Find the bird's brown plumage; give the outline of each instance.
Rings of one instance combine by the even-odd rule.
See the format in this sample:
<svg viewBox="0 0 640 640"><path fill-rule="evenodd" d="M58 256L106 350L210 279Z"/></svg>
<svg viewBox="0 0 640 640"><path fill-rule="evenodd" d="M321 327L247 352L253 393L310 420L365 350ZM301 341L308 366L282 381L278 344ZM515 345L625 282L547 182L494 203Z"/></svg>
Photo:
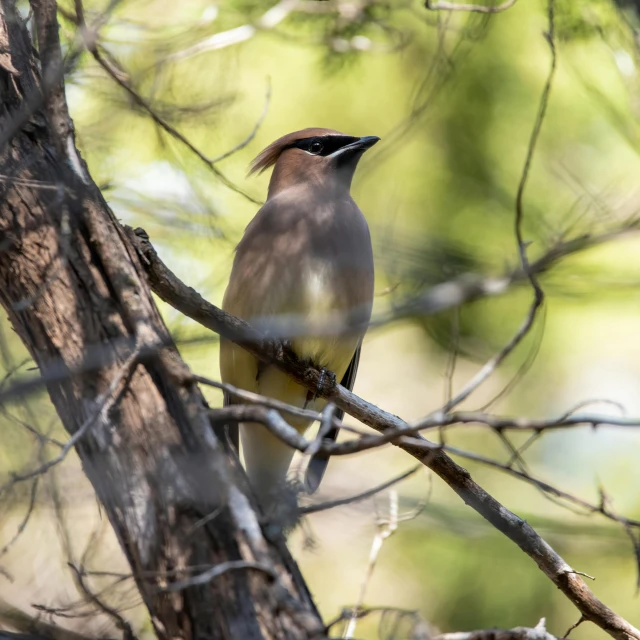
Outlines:
<svg viewBox="0 0 640 640"><path fill-rule="evenodd" d="M223 304L225 310L284 338L291 338L292 348L298 355L332 371L340 381L353 363L349 377L352 385L357 363L357 352L370 316L373 297L373 260L369 230L365 219L348 192L359 156L378 139L364 138L359 149L357 139L326 129L309 129L282 137L264 150L253 163L253 172L275 165L267 201L248 226L237 248L231 275ZM257 360L237 345L224 341L221 345L221 373L224 381L297 406L320 410L327 404L321 399L308 401L307 390L273 367L259 365ZM247 472L254 489L263 503L268 503L270 494L285 478L293 451L257 424L244 424L241 429L243 448ZM358 331L340 335L326 335L327 325L345 322L359 327ZM299 432L307 428L309 420L284 416ZM326 155L315 154L307 149L311 139L326 149ZM315 464L315 477L318 483L327 462ZM304 332L292 336L286 335L293 324Z"/></svg>

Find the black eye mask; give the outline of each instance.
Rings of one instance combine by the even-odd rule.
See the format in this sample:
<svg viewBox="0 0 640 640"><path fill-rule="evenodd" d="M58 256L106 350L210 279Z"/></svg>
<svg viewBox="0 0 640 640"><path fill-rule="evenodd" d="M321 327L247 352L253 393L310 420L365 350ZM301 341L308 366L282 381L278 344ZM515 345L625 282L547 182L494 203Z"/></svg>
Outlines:
<svg viewBox="0 0 640 640"><path fill-rule="evenodd" d="M357 137L347 136L332 135L328 136L324 136L308 138L300 140L293 144L292 147L298 148L314 155L323 156L328 156L343 147L359 140Z"/></svg>

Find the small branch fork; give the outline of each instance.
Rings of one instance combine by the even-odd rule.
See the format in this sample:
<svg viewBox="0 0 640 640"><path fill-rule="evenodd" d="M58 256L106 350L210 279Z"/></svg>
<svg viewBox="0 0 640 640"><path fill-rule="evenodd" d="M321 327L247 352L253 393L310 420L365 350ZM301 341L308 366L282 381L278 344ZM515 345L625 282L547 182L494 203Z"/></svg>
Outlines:
<svg viewBox="0 0 640 640"><path fill-rule="evenodd" d="M213 422L230 423L255 422L263 425L275 436L294 449L306 454L310 450L319 451L334 456L350 455L377 448L390 443L401 447L405 444L422 450L426 453L444 452L503 471L538 488L547 494L574 505L588 513L598 513L610 520L621 524L626 528L640 528L640 521L619 516L609 507L606 499L602 499L598 504L586 501L533 476L526 472L513 468L513 460L507 464L502 464L492 459L442 443L436 444L425 439L411 438L422 428L439 428L458 424L493 423L501 426L494 427L499 434L510 425L509 420L474 414L452 414L429 421L425 420L421 422L422 427L408 425L404 428L390 429L382 436L363 434L356 438L340 443L323 443L318 446L318 440L310 442L283 419L275 408L255 405L234 405L210 411ZM385 485L359 496L335 501L326 505L313 505L302 509L303 513L310 513L363 499L389 485ZM393 484L415 472L415 468L389 483ZM321 422L323 415L317 413L308 417ZM560 428L562 424L549 421L548 428ZM265 401L268 405L271 401L265 397ZM637 420L633 426L640 426ZM537 434L543 429L536 429Z"/></svg>

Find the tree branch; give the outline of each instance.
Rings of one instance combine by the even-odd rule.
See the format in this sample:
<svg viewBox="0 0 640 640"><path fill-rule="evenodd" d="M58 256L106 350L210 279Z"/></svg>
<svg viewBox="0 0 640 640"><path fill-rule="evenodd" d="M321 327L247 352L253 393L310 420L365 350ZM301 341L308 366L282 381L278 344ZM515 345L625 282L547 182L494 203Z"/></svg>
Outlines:
<svg viewBox="0 0 640 640"><path fill-rule="evenodd" d="M258 358L279 368L308 389L317 392L350 415L384 435L389 430L411 429L411 425L357 396L340 385L331 386L327 380L319 390L320 372L298 360L294 353L276 348L247 323L225 312L202 298L195 290L181 282L160 259L143 230L124 229L139 253L153 291L163 300L201 325L242 346ZM417 436L413 444L402 439L393 443L433 471L442 479L471 507L530 556L544 573L571 601L585 617L619 640L640 640L640 631L634 627L596 598L584 581L535 531L529 524L508 510L474 481L467 470L458 465L434 443ZM426 452L422 442L429 448Z"/></svg>
<svg viewBox="0 0 640 640"><path fill-rule="evenodd" d="M491 629L463 632L443 633L432 637L431 640L559 640L557 637L547 632L545 626L545 620L543 617L535 628L517 627L508 630L496 629Z"/></svg>

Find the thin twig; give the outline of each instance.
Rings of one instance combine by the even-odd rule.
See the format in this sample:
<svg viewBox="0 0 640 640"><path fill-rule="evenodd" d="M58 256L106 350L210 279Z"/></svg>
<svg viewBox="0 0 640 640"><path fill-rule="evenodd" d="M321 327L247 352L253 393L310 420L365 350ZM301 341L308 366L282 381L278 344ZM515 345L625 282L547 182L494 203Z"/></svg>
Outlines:
<svg viewBox="0 0 640 640"><path fill-rule="evenodd" d="M558 638L546 631L545 620L543 617L535 628L517 627L508 630L498 629L490 629L461 632L445 633L433 636L431 640L558 640Z"/></svg>
<svg viewBox="0 0 640 640"><path fill-rule="evenodd" d="M86 583L85 574L83 567L78 568L71 562L67 564L71 568L75 575L77 583L82 592L94 606L104 613L113 620L115 624L123 633L123 640L136 640L136 637L129 622L123 617L121 613L114 608L104 602L98 595L94 593Z"/></svg>
<svg viewBox="0 0 640 640"><path fill-rule="evenodd" d="M396 427L387 429L381 434L365 434L358 438L331 445L329 449L322 449L334 455L350 455L392 443L396 444L401 437L415 435L423 431L470 424L482 425L498 431L512 430L540 432L588 426L596 428L602 425L616 426L630 428L640 428L640 418L620 418L615 416L595 415L580 415L563 418L553 418L545 420L522 417L509 418L478 412L453 412L448 414L432 414L412 424L404 423Z"/></svg>
<svg viewBox="0 0 640 640"><path fill-rule="evenodd" d="M100 25L89 28L84 21L84 14L82 10L82 3L78 0L76 4L76 14L74 19L69 13L68 17L76 23L80 30L83 37L83 42L86 48L96 61L104 70L121 88L125 90L135 103L145 111L157 125L185 146L203 162L225 186L239 194L255 204L262 204L260 200L255 199L227 178L214 164L216 160L211 160L180 132L157 113L150 103L137 92L128 81L128 75L123 73L115 64L110 54L102 55L98 42L98 29Z"/></svg>
<svg viewBox="0 0 640 640"><path fill-rule="evenodd" d="M453 11L472 12L490 14L500 13L507 10L516 4L517 0L509 0L498 5L484 5L470 4L454 3L441 0L433 4L430 0L425 0L425 7L430 10L435 11L443 10L444 11Z"/></svg>
<svg viewBox="0 0 640 640"><path fill-rule="evenodd" d="M415 474L420 469L424 466L418 465L405 472L381 484L361 493L347 497L304 506L300 508L300 513L306 515L323 511L365 500L393 486Z"/></svg>
<svg viewBox="0 0 640 640"><path fill-rule="evenodd" d="M375 568L378 557L385 540L389 537L396 531L398 524L398 498L396 490L392 490L389 495L389 517L383 523L379 518L376 523L377 530L372 543L367 568L360 589L359 595L353 610L343 637L346 639L351 639L355 630L358 618L358 611L362 608L366 594L367 589Z"/></svg>
<svg viewBox="0 0 640 640"><path fill-rule="evenodd" d="M218 50L247 41L261 31L272 29L285 19L300 4L300 0L282 0L269 9L253 24L247 24L215 34L183 50L167 56L165 60L175 62L184 60L201 54L210 51Z"/></svg>
<svg viewBox="0 0 640 640"><path fill-rule="evenodd" d="M530 283L534 293L534 297L526 317L524 321L516 333L503 349L490 359L463 389L450 401L446 403L443 410L447 412L458 405L471 395L497 368L505 359L520 343L529 332L544 301L544 294L535 274L531 269L527 253L527 245L524 241L522 227L524 216L524 209L523 200L538 139L546 113L553 80L557 64L557 59L554 35L554 0L548 0L548 31L545 35L549 44L551 55L550 69L547 78L541 97L535 121L530 138L524 165L517 191L515 206L515 234L522 268Z"/></svg>
<svg viewBox="0 0 640 640"><path fill-rule="evenodd" d="M275 410L257 405L230 405L222 408L210 410L209 414L211 419L214 423L229 424L236 423L257 422L262 424L275 436L295 450L305 451L311 444Z"/></svg>
<svg viewBox="0 0 640 640"><path fill-rule="evenodd" d="M273 579L277 578L270 568L258 562L246 561L229 561L215 566L204 572L187 579L170 583L159 589L162 591L177 592L191 587L208 583L227 572L236 570L251 569L259 571L266 574Z"/></svg>
<svg viewBox="0 0 640 640"><path fill-rule="evenodd" d="M0 550L0 558L6 554L19 538L25 529L32 515L36 500L39 482L39 478L36 477L33 482L31 488L29 502L25 516L18 526L14 535Z"/></svg>
<svg viewBox="0 0 640 640"><path fill-rule="evenodd" d="M106 392L96 400L96 405L92 413L66 442L58 455L37 468L27 472L12 474L10 483L4 487L0 487L0 492L17 483L42 475L65 459L68 454L93 426L99 420L105 420L109 412L114 405L118 397L117 392L122 383L131 376L140 354L140 349L137 345L131 354L115 374Z"/></svg>
<svg viewBox="0 0 640 640"><path fill-rule="evenodd" d="M242 400L247 403L270 408L282 413L289 415L306 418L313 421L323 421L323 414L308 409L304 409L260 394L240 389L230 384L208 378L201 375L193 375L194 382L222 390L235 398ZM344 427L341 422L332 416L331 425L337 428Z"/></svg>
<svg viewBox="0 0 640 640"><path fill-rule="evenodd" d="M334 426L336 407L333 403L329 402L325 407L322 412L320 420L320 425L316 436L304 452L300 461L297 467L296 474L297 480L300 486L305 486L305 472L312 459L319 451L327 435Z"/></svg>
<svg viewBox="0 0 640 640"><path fill-rule="evenodd" d="M34 436L38 441L53 445L59 448L64 448L64 443L52 437L46 435L37 430L37 429L26 422L15 416L8 411L0 404L0 413L10 421L18 425Z"/></svg>
<svg viewBox="0 0 640 640"><path fill-rule="evenodd" d="M233 155L248 145L254 138L265 119L269 109L271 94L271 84L270 79L267 79L267 86L263 110L259 118L256 122L251 132L243 141L236 145L228 151L210 160L210 164L215 164Z"/></svg>
<svg viewBox="0 0 640 640"><path fill-rule="evenodd" d="M564 639L568 638L571 632L584 622L587 620L583 617L585 616L580 616L580 618L575 623L570 626L562 637Z"/></svg>

